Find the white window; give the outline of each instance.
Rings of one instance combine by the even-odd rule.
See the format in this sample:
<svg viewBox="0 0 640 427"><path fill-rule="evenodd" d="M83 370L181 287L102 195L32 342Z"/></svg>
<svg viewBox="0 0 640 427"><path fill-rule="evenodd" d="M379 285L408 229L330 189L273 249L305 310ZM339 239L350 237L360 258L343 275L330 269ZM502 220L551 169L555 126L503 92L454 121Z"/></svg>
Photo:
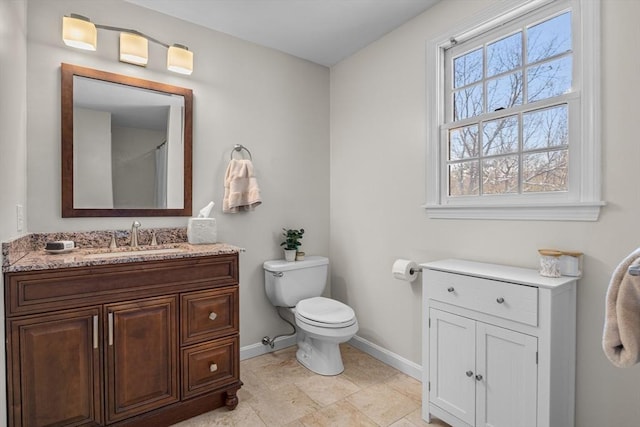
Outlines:
<svg viewBox="0 0 640 427"><path fill-rule="evenodd" d="M432 106L428 122L427 197L426 209L431 218L541 219L558 220L597 220L600 208L600 176L598 51L599 37L599 1L535 0L506 3L512 6L507 10L503 1L496 9L486 11L486 17L476 17L472 23L465 23L459 31L443 35L430 43L428 50L428 105Z"/></svg>

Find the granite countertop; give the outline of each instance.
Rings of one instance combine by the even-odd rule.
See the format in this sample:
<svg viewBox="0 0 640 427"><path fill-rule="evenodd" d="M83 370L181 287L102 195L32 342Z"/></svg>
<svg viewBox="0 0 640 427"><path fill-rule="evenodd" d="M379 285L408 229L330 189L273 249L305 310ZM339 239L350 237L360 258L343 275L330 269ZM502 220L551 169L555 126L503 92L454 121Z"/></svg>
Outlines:
<svg viewBox="0 0 640 427"><path fill-rule="evenodd" d="M164 237L161 244L154 246L144 244L137 247L130 247L123 244L115 249L109 249L108 242L113 232L98 232L33 234L2 244L3 263L2 272L17 272L46 270L75 267L122 264L145 261L153 261L239 253L244 249L226 243L204 244L193 245L186 242L186 236L183 229L158 229ZM44 250L44 242L52 240L74 240L78 247L67 252L61 253L50 253ZM121 240L127 240L120 233Z"/></svg>

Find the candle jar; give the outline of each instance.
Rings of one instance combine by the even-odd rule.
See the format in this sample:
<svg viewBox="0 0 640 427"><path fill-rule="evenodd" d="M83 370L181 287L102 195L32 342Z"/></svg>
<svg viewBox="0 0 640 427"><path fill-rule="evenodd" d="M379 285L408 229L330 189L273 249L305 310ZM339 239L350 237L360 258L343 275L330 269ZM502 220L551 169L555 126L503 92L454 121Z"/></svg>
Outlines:
<svg viewBox="0 0 640 427"><path fill-rule="evenodd" d="M562 256L562 252L557 250L545 249L541 249L538 251L540 255L540 275L546 277L555 277L553 278L561 277L560 262L560 257Z"/></svg>
<svg viewBox="0 0 640 427"><path fill-rule="evenodd" d="M582 253L578 252L562 251L562 255L560 258L560 271L563 276L581 277L582 272Z"/></svg>

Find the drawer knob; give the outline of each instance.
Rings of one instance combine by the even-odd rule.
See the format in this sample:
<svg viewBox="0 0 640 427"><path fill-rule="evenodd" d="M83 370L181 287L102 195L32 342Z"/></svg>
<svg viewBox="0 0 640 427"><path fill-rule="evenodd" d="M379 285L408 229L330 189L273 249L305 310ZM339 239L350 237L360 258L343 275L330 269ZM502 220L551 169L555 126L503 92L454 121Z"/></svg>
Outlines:
<svg viewBox="0 0 640 427"><path fill-rule="evenodd" d="M503 304L505 300L504 299L503 297L499 297L496 299L497 303L502 304Z"/></svg>
<svg viewBox="0 0 640 427"><path fill-rule="evenodd" d="M483 378L483 376L479 374L478 373L475 377L475 378L477 381L481 381Z"/></svg>
<svg viewBox="0 0 640 427"><path fill-rule="evenodd" d="M213 363L210 366L210 372L215 372L219 369L218 368L217 364Z"/></svg>
<svg viewBox="0 0 640 427"><path fill-rule="evenodd" d="M455 291L454 287L448 287L447 291L450 293L454 292Z"/></svg>
<svg viewBox="0 0 640 427"><path fill-rule="evenodd" d="M211 320L215 320L217 318L217 314L215 312L211 312L208 317Z"/></svg>
<svg viewBox="0 0 640 427"><path fill-rule="evenodd" d="M471 377L473 376L473 372L471 371L466 371L466 375L467 377Z"/></svg>

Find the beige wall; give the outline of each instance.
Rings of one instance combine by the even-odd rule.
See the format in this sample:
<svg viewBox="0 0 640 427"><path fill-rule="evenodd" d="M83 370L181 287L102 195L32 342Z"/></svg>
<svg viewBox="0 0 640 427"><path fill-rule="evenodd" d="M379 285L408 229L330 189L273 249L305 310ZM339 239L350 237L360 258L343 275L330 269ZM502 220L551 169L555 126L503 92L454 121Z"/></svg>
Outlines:
<svg viewBox="0 0 640 427"><path fill-rule="evenodd" d="M289 327L280 320L264 294L262 261L281 257L280 236L282 227L305 228L304 250L312 254L328 254L329 148L329 70L325 67L194 25L117 0L0 0L0 61L2 78L0 82L0 179L4 188L0 193L0 242L16 236L15 204L28 205L28 232L72 231L106 229L129 229L134 218L98 218L62 219L60 210L60 64L64 62L138 77L193 89L194 97L193 136L193 204L195 213L212 199L216 202L213 214L217 219L218 239L247 249L240 256L241 346L259 343L263 336L289 332ZM168 42L188 45L195 54L194 73L187 78L165 70L166 50L150 42L148 68L141 68L117 62L118 33L99 31L99 49L94 53L65 47L60 37L62 16L70 13L85 15L99 23L136 29ZM231 151L235 143L245 144L253 154L255 170L262 192L263 204L253 212L234 215L222 214L223 179ZM187 218L138 218L145 227L187 226ZM6 423L4 352L0 353L0 427Z"/></svg>
<svg viewBox="0 0 640 427"><path fill-rule="evenodd" d="M328 255L329 70L325 67L194 25L118 0L28 0L28 184L29 232L38 232L106 229L129 229L134 218L60 218L60 63L70 63L190 88L194 95L193 140L193 204L195 214L212 199L216 204L213 214L217 220L219 240L247 248L240 256L241 346L259 343L264 335L288 332L288 326L281 321L264 294L262 261L281 257L280 236L282 227L305 227L304 249L309 253ZM192 76L182 76L166 70L166 49L149 43L149 64L147 69L117 62L118 33L98 30L98 51L88 52L65 47L61 39L61 17L72 12L87 16L97 23L136 29L166 42L186 44L195 53L194 70ZM231 150L237 142L251 149L264 203L253 212L231 215L222 213L223 181ZM156 218L137 218L144 227L186 226L187 218Z"/></svg>
<svg viewBox="0 0 640 427"><path fill-rule="evenodd" d="M18 236L16 214L16 205L20 204L26 209L26 90L27 25L26 20L26 3L21 0L0 0L0 148L0 182L2 186L0 193L0 241Z"/></svg>
<svg viewBox="0 0 640 427"><path fill-rule="evenodd" d="M421 362L421 290L419 282L409 284L392 279L390 269L394 259L400 257L422 262L452 257L530 267L537 266L537 248L552 247L586 252L584 278L579 282L577 332L577 427L637 425L640 418L640 367L624 370L614 368L606 359L601 349L605 294L610 274L620 260L640 244L640 235L636 232L640 201L638 162L640 158L637 129L640 59L629 47L640 39L637 18L640 14L640 2L633 0L605 0L602 9L602 96L603 194L607 203L598 222L556 222L441 220L428 219L421 206L425 201L425 118L430 107L425 102L425 43L494 2L483 0L446 0L331 69L331 219L332 296L349 303L357 314L360 325L360 336L416 363Z"/></svg>
<svg viewBox="0 0 640 427"><path fill-rule="evenodd" d="M640 38L636 17L640 15L640 2L633 0L605 0L603 7L603 195L608 204L595 223L429 220L420 206L425 200L425 42L492 2L485 0L447 0L332 68L330 83L328 69L116 0L28 0L28 69L25 58L25 1L0 0L0 94L0 177L4 187L0 194L0 241L15 237L15 204L28 204L30 232L128 228L133 218L67 219L60 218L60 84L59 65L66 62L192 88L194 92L194 209L214 199L220 239L247 248L241 256L241 346L259 342L262 336L287 331L264 296L261 261L278 257L280 227L305 227L305 252L332 256L332 295L354 306L361 326L359 335L415 363L421 363L420 285L394 281L389 272L394 258L403 257L423 261L454 257L532 267L537 263L536 249L543 246L585 251L585 276L579 283L578 309L577 426L632 426L640 419L639 394L640 368L618 370L607 362L600 348L605 294L609 276L619 260L639 244L634 225L640 208L640 192L635 184L640 151L634 127L637 111L639 56L627 54L629 42ZM117 33L99 32L99 52L89 53L65 47L60 39L61 16L72 12L85 15L100 23L135 28L169 42L185 43L196 53L195 72L188 78L164 71L164 49L150 43L150 65L144 69L117 62ZM231 216L221 214L224 170L234 143L241 143L251 148L265 203L251 214ZM185 218L139 218L145 227L186 225ZM4 410L4 372L0 368L0 408Z"/></svg>
<svg viewBox="0 0 640 427"><path fill-rule="evenodd" d="M20 0L0 0L0 77L0 158L0 238L1 242L18 236L16 216L16 205L21 205L26 209L26 87L26 4ZM5 352L3 347L0 354L0 426L6 425L6 389ZM4 318L3 291L0 300L0 318ZM5 343L4 326L0 330L0 342ZM0 289L3 289L3 279L0 274Z"/></svg>

